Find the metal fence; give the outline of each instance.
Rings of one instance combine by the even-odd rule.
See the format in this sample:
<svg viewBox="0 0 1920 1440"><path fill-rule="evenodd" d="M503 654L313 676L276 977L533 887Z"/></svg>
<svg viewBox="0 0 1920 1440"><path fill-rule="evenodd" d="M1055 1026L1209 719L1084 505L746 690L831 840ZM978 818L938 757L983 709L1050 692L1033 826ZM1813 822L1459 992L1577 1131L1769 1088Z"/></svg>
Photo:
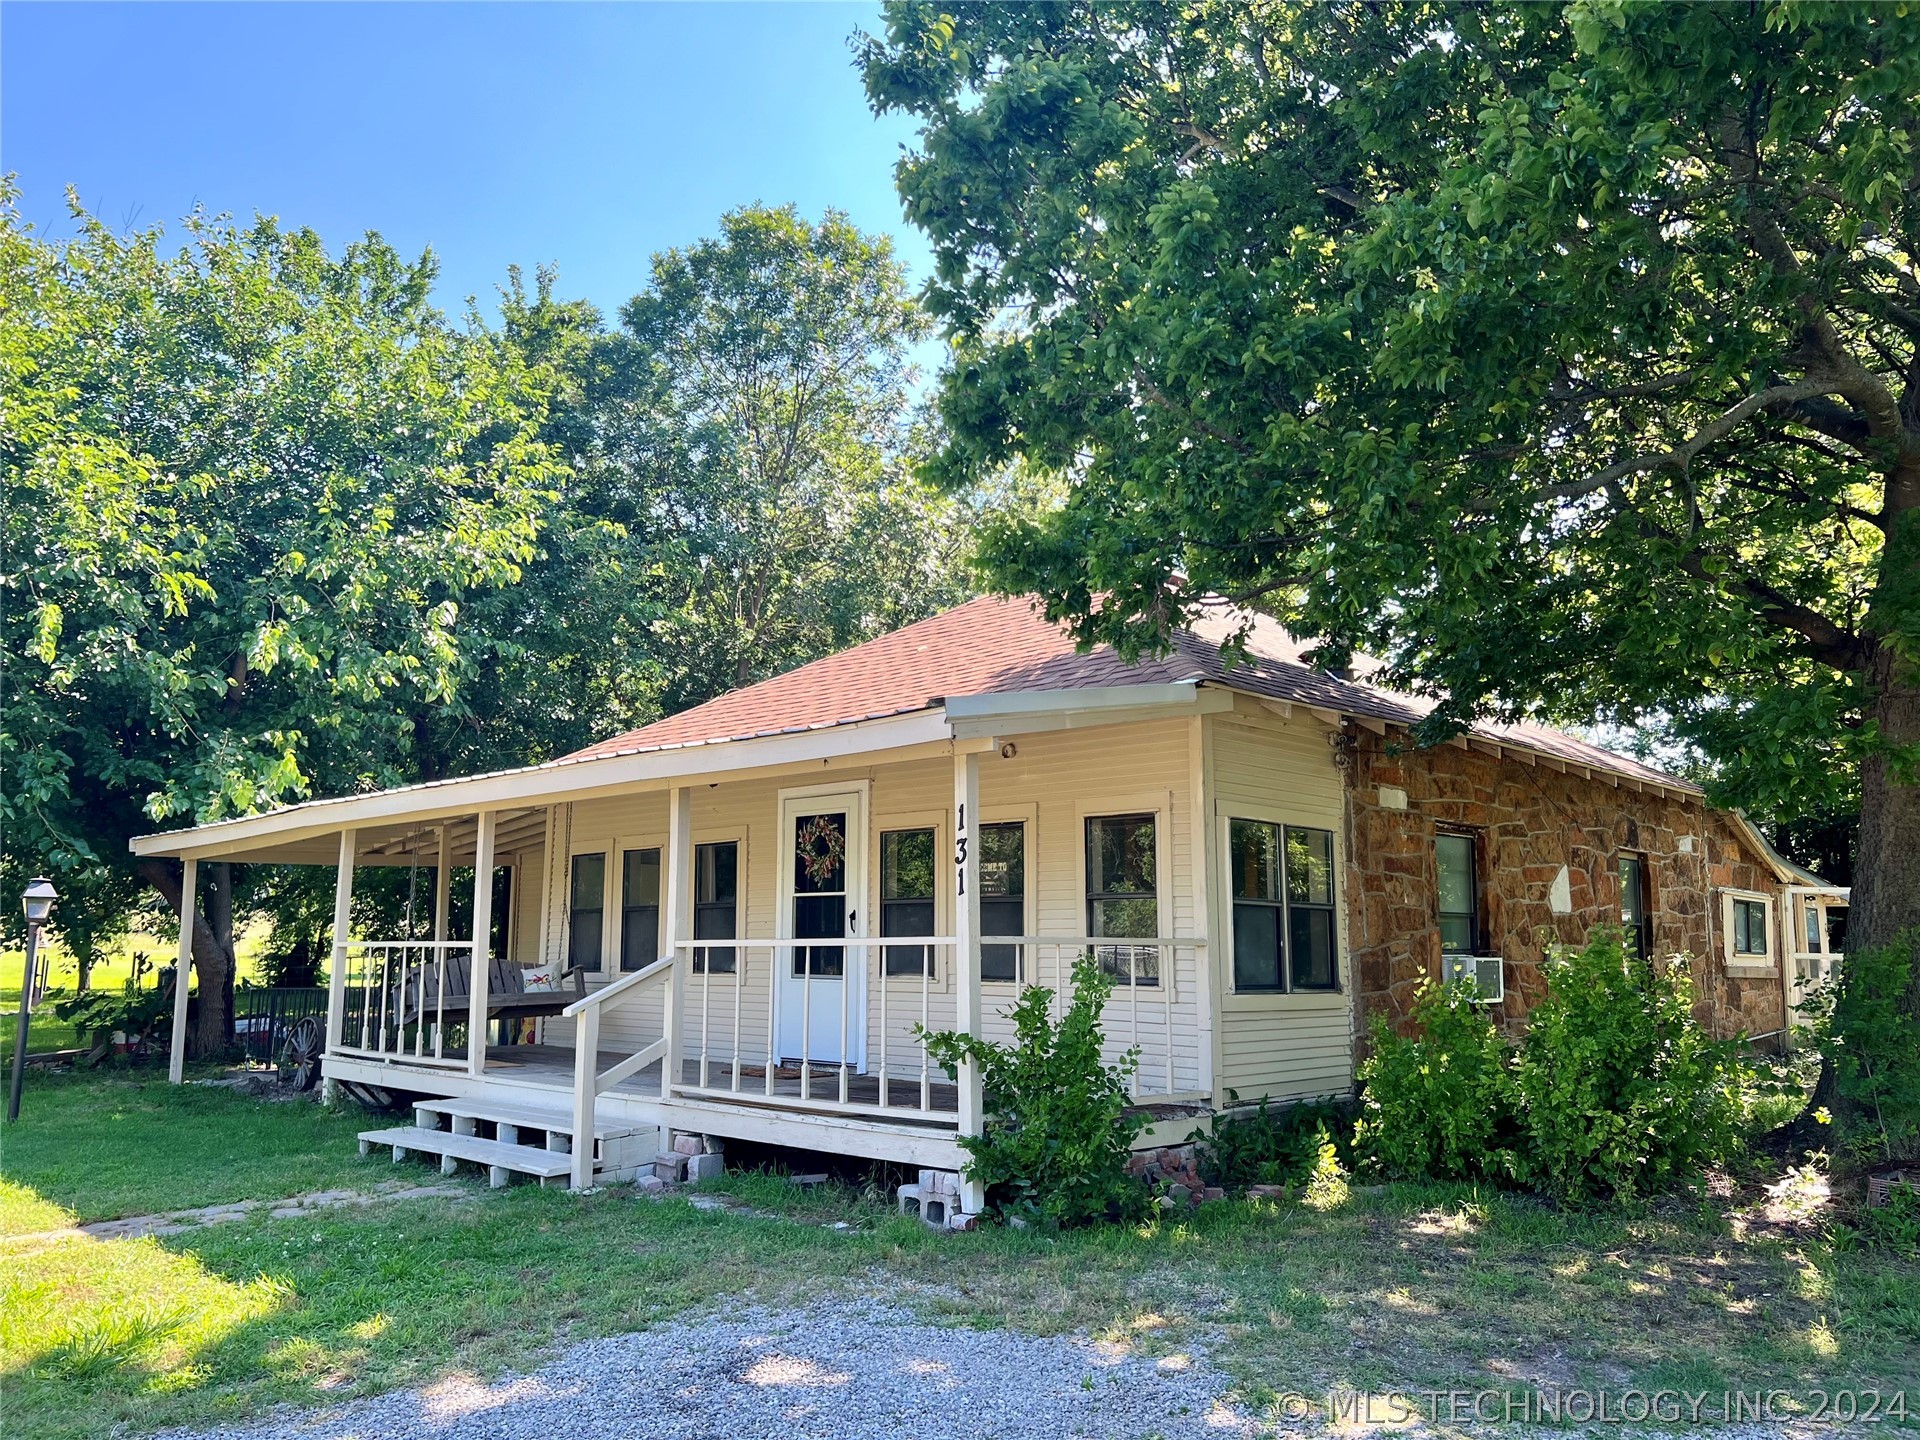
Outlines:
<svg viewBox="0 0 1920 1440"><path fill-rule="evenodd" d="M242 1048L247 1059L270 1064L277 1061L289 1030L307 1016L319 1016L323 1024L327 1009L328 991L323 987L282 988L250 987L236 988L234 1024L236 1043Z"/></svg>

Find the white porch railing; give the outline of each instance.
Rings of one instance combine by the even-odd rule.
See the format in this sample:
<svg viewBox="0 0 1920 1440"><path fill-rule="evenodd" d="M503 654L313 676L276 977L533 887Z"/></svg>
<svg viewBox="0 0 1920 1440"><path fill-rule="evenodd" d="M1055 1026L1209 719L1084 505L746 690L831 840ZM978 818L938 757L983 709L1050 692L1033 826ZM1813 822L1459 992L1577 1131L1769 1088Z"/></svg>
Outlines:
<svg viewBox="0 0 1920 1440"><path fill-rule="evenodd" d="M462 1070L469 1065L469 981L473 947L472 941L354 940L341 947L345 986L337 1039L328 1052L350 1057Z"/></svg>

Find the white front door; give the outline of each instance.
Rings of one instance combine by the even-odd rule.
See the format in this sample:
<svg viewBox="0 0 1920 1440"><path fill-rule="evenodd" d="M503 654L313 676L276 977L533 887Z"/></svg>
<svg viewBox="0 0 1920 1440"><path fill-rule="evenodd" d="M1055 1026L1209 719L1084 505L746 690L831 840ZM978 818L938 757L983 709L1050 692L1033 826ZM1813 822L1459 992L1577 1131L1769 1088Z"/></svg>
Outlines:
<svg viewBox="0 0 1920 1440"><path fill-rule="evenodd" d="M866 798L864 788L783 795L781 807L779 939L797 942L779 947L776 962L779 1050L782 1059L863 1065L865 1049L865 950L846 941L865 933Z"/></svg>

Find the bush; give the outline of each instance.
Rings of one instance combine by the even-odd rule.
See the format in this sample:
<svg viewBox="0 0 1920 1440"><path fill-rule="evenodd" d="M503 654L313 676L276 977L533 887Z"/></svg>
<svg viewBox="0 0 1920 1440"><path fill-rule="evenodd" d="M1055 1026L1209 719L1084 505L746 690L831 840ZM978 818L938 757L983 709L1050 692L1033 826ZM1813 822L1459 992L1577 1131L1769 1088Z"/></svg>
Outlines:
<svg viewBox="0 0 1920 1440"><path fill-rule="evenodd" d="M1823 985L1808 1001L1819 1046L1832 1066L1840 1144L1852 1155L1869 1160L1908 1158L1920 1154L1920 1020L1906 1008L1915 964L1920 962L1920 933L1908 932L1889 945L1848 955L1842 961L1838 988Z"/></svg>
<svg viewBox="0 0 1920 1440"><path fill-rule="evenodd" d="M1629 958L1617 931L1602 928L1579 951L1563 951L1549 962L1547 996L1530 1012L1528 1034L1512 1068L1511 1096L1525 1143L1516 1157L1517 1177L1565 1202L1607 1197L1623 1201L1694 1179L1707 1164L1729 1158L1739 1149L1740 1079L1736 1044L1713 1040L1692 1016L1692 988L1680 957L1663 966Z"/></svg>
<svg viewBox="0 0 1920 1440"><path fill-rule="evenodd" d="M1415 994L1416 1035L1398 1035L1377 1015L1371 1026L1371 1053L1361 1067L1362 1111L1355 1133L1356 1149L1371 1166L1394 1178L1480 1179L1505 1177L1511 1167L1506 1145L1510 1130L1506 1047L1470 979L1443 985L1426 979Z"/></svg>
<svg viewBox="0 0 1920 1440"><path fill-rule="evenodd" d="M953 1032L919 1032L934 1060L956 1076L960 1061L970 1058L980 1067L986 1111L982 1135L959 1139L970 1157L964 1173L984 1185L991 1208L1060 1228L1138 1215L1147 1204L1146 1190L1126 1171L1132 1142L1147 1120L1129 1112L1129 1080L1138 1064L1137 1051L1129 1051L1117 1065L1103 1063L1101 1013L1114 985L1089 955L1081 957L1072 970L1073 996L1057 1028L1048 1017L1055 992L1040 986L1026 986L1010 1013L1016 1031L1011 1044Z"/></svg>
<svg viewBox="0 0 1920 1440"><path fill-rule="evenodd" d="M1208 1184L1229 1187L1259 1184L1305 1187L1327 1171L1329 1164L1338 1170L1352 1167L1351 1142L1343 1146L1340 1138L1352 1135L1351 1108L1328 1102L1301 1102L1272 1108L1264 1096L1253 1110L1214 1114L1207 1129L1193 1131L1188 1138L1196 1145L1197 1167ZM1238 1096L1229 1091L1229 1105L1238 1105Z"/></svg>

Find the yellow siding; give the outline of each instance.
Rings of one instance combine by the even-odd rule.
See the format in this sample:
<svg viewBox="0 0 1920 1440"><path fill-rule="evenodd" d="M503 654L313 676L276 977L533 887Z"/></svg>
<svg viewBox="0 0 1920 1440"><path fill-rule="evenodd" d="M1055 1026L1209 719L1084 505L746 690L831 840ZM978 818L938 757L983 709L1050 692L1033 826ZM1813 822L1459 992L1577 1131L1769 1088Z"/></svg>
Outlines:
<svg viewBox="0 0 1920 1440"><path fill-rule="evenodd" d="M1249 1101L1264 1095L1280 1101L1343 1093L1352 1085L1352 977L1346 931L1344 788L1325 725L1298 710L1285 719L1246 697L1237 697L1236 711L1207 719L1207 768L1215 856L1224 856L1227 819L1236 816L1276 820L1333 831L1335 839L1335 920L1341 991L1329 994L1235 994L1232 987L1230 899L1225 861L1216 864L1211 912L1215 917L1214 975L1219 1001L1219 1087Z"/></svg>
<svg viewBox="0 0 1920 1440"><path fill-rule="evenodd" d="M1161 815L1162 935L1194 936L1189 724L1166 720L1021 737L1013 758L989 754L980 759L982 822L1023 819L1030 823L1028 885L1034 934L1084 934L1084 821L1086 816L1152 810ZM694 840L741 838L744 894L743 935L763 938L775 934L780 790L797 781L753 780L692 789ZM949 758L834 772L835 782L870 781L867 877L862 929L878 933L878 835L881 830L933 824L940 855L952 854L953 765ZM562 820L556 851L609 853L608 905L617 908L618 847L665 845L667 797L657 792L577 803ZM882 1015L878 952L873 952L868 989L868 1066L877 1068L884 1031L890 1071L901 1078L918 1077L919 1055L910 1030L922 1016L919 978L890 976ZM1212 1091L1200 1047L1202 1008L1192 951L1183 957L1173 992L1174 1086L1183 1093ZM1165 1089L1166 1030L1162 994L1144 986L1139 995L1138 1030L1124 989L1111 1006L1107 1024L1117 1054L1136 1034L1147 1056L1142 1068L1153 1089ZM739 1002L744 1056L757 1064L767 1052L771 951L765 948L745 955ZM651 997L604 1017L603 1048L642 1044L660 1032L659 1002ZM706 996L706 1014L713 1051L730 1055L734 1005L732 976L714 975ZM950 954L940 952L928 1003L933 1029L952 1025L955 1005ZM1003 1017L1017 987L984 985L982 1010L988 1035L1011 1032ZM687 1055L699 1054L702 977L691 976L686 1017ZM547 903L556 917L565 917L567 869L546 866ZM937 896L937 928L952 933L951 893ZM543 1039L570 1044L570 1022L546 1021ZM1054 985L1059 963L1049 955L1028 979ZM551 961L561 955L560 925L546 927L544 952Z"/></svg>

